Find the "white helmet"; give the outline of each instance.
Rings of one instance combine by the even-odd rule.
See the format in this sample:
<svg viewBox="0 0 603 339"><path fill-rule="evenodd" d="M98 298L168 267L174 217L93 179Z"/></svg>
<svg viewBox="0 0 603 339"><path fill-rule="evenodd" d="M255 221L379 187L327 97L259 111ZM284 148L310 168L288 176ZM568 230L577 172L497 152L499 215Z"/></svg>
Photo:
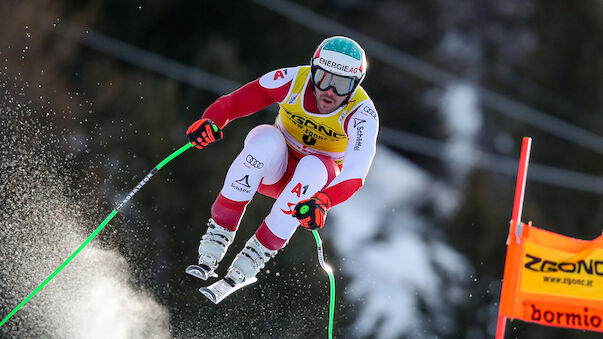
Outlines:
<svg viewBox="0 0 603 339"><path fill-rule="evenodd" d="M311 60L311 66L319 67L331 73L361 80L366 73L366 56L361 46L355 41L347 37L341 36L335 36L323 40L318 47Z"/></svg>
<svg viewBox="0 0 603 339"><path fill-rule="evenodd" d="M312 69L312 79L315 85L323 90L333 86L339 95L349 94L358 86L365 76L367 64L365 52L355 40L342 36L335 36L326 39L319 45L310 61ZM327 78L329 82L321 82L325 73L321 71L325 71L329 73L340 77ZM340 79L341 76L347 80Z"/></svg>

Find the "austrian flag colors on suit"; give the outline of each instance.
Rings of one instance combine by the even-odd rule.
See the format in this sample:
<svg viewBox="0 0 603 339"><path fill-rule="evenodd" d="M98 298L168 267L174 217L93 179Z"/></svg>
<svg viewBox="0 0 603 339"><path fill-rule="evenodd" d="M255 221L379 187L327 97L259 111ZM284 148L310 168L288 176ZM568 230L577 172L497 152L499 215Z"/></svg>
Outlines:
<svg viewBox="0 0 603 339"><path fill-rule="evenodd" d="M376 142L379 126L378 113L372 101L361 86L357 86L342 106L327 114L318 114L312 87L310 66L298 66L277 69L267 73L232 93L220 98L206 110L203 117L210 119L220 128L224 128L230 121L253 113L274 103L279 104L279 111L274 124L285 140L292 157L299 159L305 155L321 155L333 160L340 167L341 172L324 190L332 200L334 206L350 198L363 184L369 169L376 150ZM282 173L275 174L275 180L264 178L261 185L274 184ZM225 196L234 201L243 201L252 197L239 197L229 196L227 192ZM238 180L248 173L240 172ZM265 192L265 187L261 186L260 193ZM269 140L268 145L275 144Z"/></svg>
<svg viewBox="0 0 603 339"><path fill-rule="evenodd" d="M310 65L278 68L245 85L232 93L222 96L206 109L201 119L191 125L187 132L189 139L198 149L223 138L222 129L232 120L247 116L276 103L280 107L273 124L262 124L251 129L246 136L243 147L229 167L221 190L211 208L211 215L198 249L198 264L187 267L186 272L198 278L205 280L215 275L215 271L234 239L247 205L257 193L276 199L269 212L228 269L223 283L213 284L201 292L216 303L240 286L252 280L272 257L285 246L298 227L314 232L326 225L327 211L353 196L363 185L376 150L376 142L379 126L377 111L361 84L366 74L366 54L360 45L352 39L344 36L333 36L322 41L310 58Z"/></svg>

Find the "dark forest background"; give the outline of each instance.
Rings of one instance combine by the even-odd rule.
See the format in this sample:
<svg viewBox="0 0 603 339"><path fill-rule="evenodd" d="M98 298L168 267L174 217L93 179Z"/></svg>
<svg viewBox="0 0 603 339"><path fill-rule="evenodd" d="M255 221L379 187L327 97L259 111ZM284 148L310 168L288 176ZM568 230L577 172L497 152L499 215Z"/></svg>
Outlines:
<svg viewBox="0 0 603 339"><path fill-rule="evenodd" d="M40 152L52 153L74 189L88 192L90 220L100 222L113 207L159 161L186 142L185 131L219 95L170 78L87 46L73 31L88 34L98 32L157 55L242 84L278 67L306 64L318 43L326 37L319 27L310 30L253 1L5 1L0 8L0 72L15 93L33 109L28 119L41 127L32 135L13 135L9 137L41 140ZM391 0L369 1L296 1L304 7L421 60L600 136L603 129L603 3L599 1L397 1ZM94 241L123 253L136 277L135 283L152 291L156 299L168 308L175 333L188 333L178 327L193 322L199 332L212 325L202 324L206 312L231 312L230 325L236 338L255 331L261 337L287 337L287 329L296 328L296 336L322 336L325 324L296 323L296 312L302 312L301 319L319 319L327 313L327 278L317 266L313 241L308 234L297 232L287 249L268 265L269 277L262 287L237 298L238 303L211 309L196 291L200 284L184 276L183 269L196 260L196 247L229 164L239 151L247 131L258 124L273 122L274 112L266 110L227 125L223 142L201 151L190 150L155 176ZM474 297L457 310L457 327L487 336L491 329L476 320L484 306L497 302L498 292L488 291L493 286L500 288L515 178L475 167L463 189L463 202L452 218L440 222L448 243L470 261L479 280L471 285ZM368 48L369 70L363 84L378 109L382 126L443 141L447 135L437 108L425 101L426 92L438 86L374 59ZM479 150L517 158L522 136L533 136L532 162L598 176L603 175L603 152L589 149L482 107L483 124L478 143ZM528 180L523 217L546 229L579 238L591 239L600 235L603 216L601 194ZM507 326L508 338L595 338L593 333L542 327L514 321ZM258 196L249 206L234 247L238 248L255 230L271 206L271 199ZM394 150L437 177L454 177L440 159L391 145ZM344 304L345 278L340 275L336 326L339 332L351 324L360 306ZM452 47L444 42L452 34L462 42ZM326 252L335 267L338 261L326 243ZM471 337L463 329L450 338ZM90 234L97 223L81 226ZM231 251L224 261L229 263L237 252ZM3 156L11 152L4 143ZM13 306L2 305L3 314Z"/></svg>

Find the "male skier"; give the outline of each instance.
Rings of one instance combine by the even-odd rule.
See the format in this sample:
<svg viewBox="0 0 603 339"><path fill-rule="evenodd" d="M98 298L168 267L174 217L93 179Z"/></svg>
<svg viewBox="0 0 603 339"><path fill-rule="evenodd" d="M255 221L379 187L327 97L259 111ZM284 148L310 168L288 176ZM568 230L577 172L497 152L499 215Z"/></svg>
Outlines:
<svg viewBox="0 0 603 339"><path fill-rule="evenodd" d="M278 103L279 109L274 125L259 125L248 133L242 150L228 169L223 188L212 206L207 232L200 241L198 261L195 272L186 271L204 280L211 276L217 276L214 272L232 242L247 204L257 192L276 199L271 211L231 264L224 280L232 287L254 278L267 261L286 245L299 224L309 230L323 228L328 209L351 197L363 184L375 153L378 128L378 117L374 105L360 84L366 73L367 66L365 53L358 43L347 37L335 36L326 39L320 44L311 58L310 65L277 69L220 98L206 109L201 119L192 124L186 132L193 145L200 149L223 137L222 130L231 120L252 114L274 103Z"/></svg>

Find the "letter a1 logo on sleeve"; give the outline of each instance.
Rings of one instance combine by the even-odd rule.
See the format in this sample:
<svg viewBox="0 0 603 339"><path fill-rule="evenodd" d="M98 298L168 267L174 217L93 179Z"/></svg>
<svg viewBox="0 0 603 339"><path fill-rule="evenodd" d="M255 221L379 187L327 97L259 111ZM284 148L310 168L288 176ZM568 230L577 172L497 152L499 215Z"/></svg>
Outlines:
<svg viewBox="0 0 603 339"><path fill-rule="evenodd" d="M291 193L295 193L298 197L301 197L302 194L306 194L306 192L309 187L309 185L302 186L302 184L301 183L297 183L297 185L292 189Z"/></svg>
<svg viewBox="0 0 603 339"><path fill-rule="evenodd" d="M277 70L275 73L273 80L278 80L276 79L280 78L284 79L285 77L283 73L283 70ZM284 70L285 75L287 72L287 70Z"/></svg>
<svg viewBox="0 0 603 339"><path fill-rule="evenodd" d="M283 68L281 69L273 70L261 76L259 80L259 84L263 87L267 89L276 89L281 87L291 82L294 78L296 73L296 69Z"/></svg>

